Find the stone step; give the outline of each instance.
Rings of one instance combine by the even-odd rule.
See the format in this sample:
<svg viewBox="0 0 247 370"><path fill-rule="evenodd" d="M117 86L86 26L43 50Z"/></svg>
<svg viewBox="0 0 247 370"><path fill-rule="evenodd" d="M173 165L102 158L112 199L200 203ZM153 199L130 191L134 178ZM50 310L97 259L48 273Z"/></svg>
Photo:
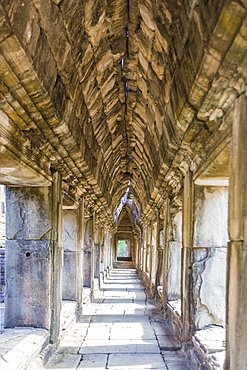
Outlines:
<svg viewBox="0 0 247 370"><path fill-rule="evenodd" d="M130 268L128 269L132 269L134 268L134 264L133 261L116 261L118 262L113 262L113 268L127 269Z"/></svg>

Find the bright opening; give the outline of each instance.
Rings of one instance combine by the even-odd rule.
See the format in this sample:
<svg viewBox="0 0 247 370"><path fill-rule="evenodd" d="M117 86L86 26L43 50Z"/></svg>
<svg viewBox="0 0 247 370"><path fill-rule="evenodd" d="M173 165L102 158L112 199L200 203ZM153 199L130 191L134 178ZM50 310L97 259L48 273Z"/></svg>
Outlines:
<svg viewBox="0 0 247 370"><path fill-rule="evenodd" d="M118 241L117 252L117 257L123 258L124 257L130 257L130 253L129 246L128 242L127 242L124 240L120 240Z"/></svg>

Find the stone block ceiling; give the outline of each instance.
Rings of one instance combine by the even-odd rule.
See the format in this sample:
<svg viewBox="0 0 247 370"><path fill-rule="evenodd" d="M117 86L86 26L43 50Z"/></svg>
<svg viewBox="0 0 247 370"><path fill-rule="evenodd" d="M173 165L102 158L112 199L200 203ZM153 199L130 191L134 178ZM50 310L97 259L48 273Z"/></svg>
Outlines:
<svg viewBox="0 0 247 370"><path fill-rule="evenodd" d="M154 205L159 207L166 196L173 196L179 193L184 168L191 165L195 172L207 160L212 162L211 154L217 146L219 155L228 144L231 127L231 109L234 99L242 93L246 78L247 32L246 1L208 0L84 0L2 0L0 4L0 154L5 158L6 168L1 181L12 186L8 172L14 157L37 173L37 184L51 181L51 173L58 170L63 174L64 188L68 195L77 199L84 195L88 203L109 223L113 222L113 214L130 183L132 196L144 217Z"/></svg>

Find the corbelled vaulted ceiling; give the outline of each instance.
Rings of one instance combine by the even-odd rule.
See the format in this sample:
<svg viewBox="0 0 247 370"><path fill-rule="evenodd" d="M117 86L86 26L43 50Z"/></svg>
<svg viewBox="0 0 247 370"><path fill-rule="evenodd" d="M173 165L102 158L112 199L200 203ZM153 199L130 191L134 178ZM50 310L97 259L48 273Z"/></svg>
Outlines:
<svg viewBox="0 0 247 370"><path fill-rule="evenodd" d="M51 173L57 170L62 173L65 193L73 198L85 197L89 205L111 222L115 211L130 183L133 198L142 215L148 215L152 205L160 206L165 196L179 193L184 168L190 164L195 172L205 161L209 163L227 147L231 125L231 105L236 96L242 93L246 70L247 30L246 1L198 0L153 0L0 0L0 100L1 112L0 127L2 168L0 181L8 185L43 184L51 180ZM229 158L228 148L222 157ZM32 168L33 174L28 174L27 168ZM21 160L26 167L19 165Z"/></svg>

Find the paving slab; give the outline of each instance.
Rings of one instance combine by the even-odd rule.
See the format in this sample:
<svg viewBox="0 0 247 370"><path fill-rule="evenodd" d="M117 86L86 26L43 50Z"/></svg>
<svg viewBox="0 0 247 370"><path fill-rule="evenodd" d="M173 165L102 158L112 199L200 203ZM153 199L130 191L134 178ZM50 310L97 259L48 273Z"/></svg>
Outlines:
<svg viewBox="0 0 247 370"><path fill-rule="evenodd" d="M99 330L99 327L89 327L88 330L87 334L85 338L86 342L88 340L109 340L110 334L110 327L104 326L102 328L101 326Z"/></svg>
<svg viewBox="0 0 247 370"><path fill-rule="evenodd" d="M111 330L110 337L111 340L127 339L131 340L136 339L148 340L146 339L152 340L156 340L155 335L151 325L147 326L148 325L141 325L141 323L133 323L135 324L129 326L120 324L120 325L115 324L112 328Z"/></svg>
<svg viewBox="0 0 247 370"><path fill-rule="evenodd" d="M105 322L99 323L91 322L89 327L92 328L99 328L97 329L101 330L101 328L111 328L113 324L114 323L109 322L111 323L103 323Z"/></svg>
<svg viewBox="0 0 247 370"><path fill-rule="evenodd" d="M63 353L56 353L56 354L52 359L46 366L46 369L67 369L72 370L77 369L81 359L81 355L75 354L69 354L65 352L61 352Z"/></svg>
<svg viewBox="0 0 247 370"><path fill-rule="evenodd" d="M166 365L168 370L191 370L191 367L188 361L186 360L182 360L184 361L173 361L175 362L166 361Z"/></svg>
<svg viewBox="0 0 247 370"><path fill-rule="evenodd" d="M105 315L94 315L91 322L96 323L117 323L138 322L147 322L148 324L149 320L148 317L144 316L130 315L132 314L128 315L120 314L122 315L116 314L114 315L110 313L111 314Z"/></svg>
<svg viewBox="0 0 247 370"><path fill-rule="evenodd" d="M49 368L74 370L79 369L141 370L142 369L191 370L188 361L182 353L180 344L165 321L163 315L152 298L147 298L139 279L133 270L113 270L103 289L100 293L102 299L96 299L83 308L83 317L74 325L61 342L62 346L57 350L54 366Z"/></svg>
<svg viewBox="0 0 247 370"><path fill-rule="evenodd" d="M104 353L108 354L113 353L151 353L149 354L156 353L160 353L160 349L156 340L110 340L106 341L96 340L87 340L82 343L82 347L80 348L79 353L83 354L92 353Z"/></svg>
<svg viewBox="0 0 247 370"><path fill-rule="evenodd" d="M129 355L123 354L110 354L109 356L108 365L108 369L128 370L141 369L167 369L165 364L161 356L160 355L152 354L133 354Z"/></svg>
<svg viewBox="0 0 247 370"><path fill-rule="evenodd" d="M122 304L131 304L133 303L131 298L128 297L124 299L123 298L119 299L121 298L111 298L105 299L103 303L102 302L102 306L103 308L105 304L110 304L115 305L117 303L118 306Z"/></svg>
<svg viewBox="0 0 247 370"><path fill-rule="evenodd" d="M164 324L163 325L161 324L152 324L152 328L153 327L156 334L159 335L174 335L174 333L170 327L168 325Z"/></svg>
<svg viewBox="0 0 247 370"><path fill-rule="evenodd" d="M77 369L88 369L101 370L106 368L108 357L108 355L104 354L83 354L85 355L81 355L81 360L79 365Z"/></svg>
<svg viewBox="0 0 247 370"><path fill-rule="evenodd" d="M169 351L170 350L166 351L162 351L163 356L168 369L171 370L191 370L191 366L189 360L186 358L181 350Z"/></svg>
<svg viewBox="0 0 247 370"><path fill-rule="evenodd" d="M174 350L179 349L181 348L181 344L177 339L175 335L157 335L157 339L159 344L160 349L163 350L169 349L170 350Z"/></svg>
<svg viewBox="0 0 247 370"><path fill-rule="evenodd" d="M81 342L79 343L67 340L68 341L66 341L62 343L57 351L59 353L63 353L78 354L81 347Z"/></svg>
<svg viewBox="0 0 247 370"><path fill-rule="evenodd" d="M41 351L46 342L48 344L49 335L48 331L44 329L26 328L17 328L13 329L5 329L0 336L0 370L17 370L27 368L37 357Z"/></svg>

